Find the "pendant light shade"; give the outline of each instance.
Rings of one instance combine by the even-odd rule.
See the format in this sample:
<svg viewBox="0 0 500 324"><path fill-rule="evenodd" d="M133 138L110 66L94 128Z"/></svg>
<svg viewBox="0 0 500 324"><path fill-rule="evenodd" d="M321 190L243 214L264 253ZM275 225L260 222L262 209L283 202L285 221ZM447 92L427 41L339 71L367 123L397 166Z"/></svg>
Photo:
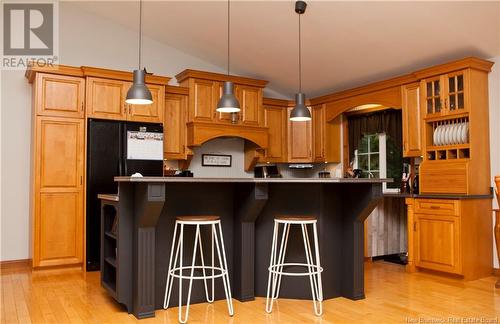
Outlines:
<svg viewBox="0 0 500 324"><path fill-rule="evenodd" d="M305 94L303 93L297 93L295 96L295 105L291 112L290 116L290 120L293 121L306 121L311 120L311 114L308 108L306 107L305 102Z"/></svg>
<svg viewBox="0 0 500 324"><path fill-rule="evenodd" d="M133 84L130 88L127 93L126 99L126 103L130 104L139 105L152 104L153 100L152 101L152 96L150 91L145 84L145 74L146 74L145 70L134 70L133 75Z"/></svg>
<svg viewBox="0 0 500 324"><path fill-rule="evenodd" d="M234 95L234 89L233 82L227 81L225 81L223 87L223 94L218 103L217 108L216 110L220 112L229 113L239 112L240 110L240 105L237 99Z"/></svg>
<svg viewBox="0 0 500 324"><path fill-rule="evenodd" d="M225 81L223 87L223 93L217 105L216 111L224 113L236 113L240 111L240 105L237 99L234 94L234 87L233 82L229 81ZM230 72L230 0L228 0L227 5L227 74L229 78Z"/></svg>
<svg viewBox="0 0 500 324"><path fill-rule="evenodd" d="M141 68L141 61L142 39L142 0L139 0L139 42L138 69L133 71L133 83L127 93L126 100L127 104L142 105L153 104L152 96L150 91L145 84L145 80L146 70Z"/></svg>
<svg viewBox="0 0 500 324"><path fill-rule="evenodd" d="M307 6L306 2L302 1L296 1L295 6L295 12L299 15L298 25L299 29L298 38L298 63L299 85L299 90L295 97L295 106L292 110L290 116L290 120L295 122L306 121L311 120L311 114L309 110L305 104L305 95L302 91L302 86L301 53L301 24L300 15L304 14Z"/></svg>

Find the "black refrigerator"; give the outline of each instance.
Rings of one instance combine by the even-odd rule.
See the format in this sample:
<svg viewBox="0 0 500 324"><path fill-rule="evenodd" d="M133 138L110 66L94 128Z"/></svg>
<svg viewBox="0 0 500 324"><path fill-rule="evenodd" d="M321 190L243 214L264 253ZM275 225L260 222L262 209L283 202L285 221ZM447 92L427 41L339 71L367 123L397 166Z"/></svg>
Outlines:
<svg viewBox="0 0 500 324"><path fill-rule="evenodd" d="M161 124L125 122L89 119L87 131L87 154L86 239L86 253L87 271L95 271L100 269L100 202L96 195L101 194L118 194L118 185L114 181L114 176L129 176L137 172L145 176L163 176L163 128Z"/></svg>

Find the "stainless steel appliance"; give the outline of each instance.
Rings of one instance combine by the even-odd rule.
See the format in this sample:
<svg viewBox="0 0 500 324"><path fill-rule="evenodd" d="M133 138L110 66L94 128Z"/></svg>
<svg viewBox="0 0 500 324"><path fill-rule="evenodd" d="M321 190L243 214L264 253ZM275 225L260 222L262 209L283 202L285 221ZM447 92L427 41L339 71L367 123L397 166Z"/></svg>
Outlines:
<svg viewBox="0 0 500 324"><path fill-rule="evenodd" d="M277 165L264 165L262 166L256 166L254 169L254 177L257 178L281 178L282 176L279 171Z"/></svg>

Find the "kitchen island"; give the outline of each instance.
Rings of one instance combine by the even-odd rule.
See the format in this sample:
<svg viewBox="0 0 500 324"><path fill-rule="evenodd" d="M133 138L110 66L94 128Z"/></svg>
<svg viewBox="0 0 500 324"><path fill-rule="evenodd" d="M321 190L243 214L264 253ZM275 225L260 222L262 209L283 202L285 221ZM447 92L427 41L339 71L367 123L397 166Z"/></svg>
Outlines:
<svg viewBox="0 0 500 324"><path fill-rule="evenodd" d="M152 177L115 177L119 184L118 205L118 247L116 253L116 277L124 279L118 282L114 297L138 318L154 316L154 310L162 308L169 256L175 220L176 216L191 215L218 215L221 219L233 296L240 301L252 300L257 296L265 296L266 292L274 217L278 215L312 215L317 216L321 264L324 269L322 276L324 300L341 296L355 300L364 298L364 248L363 222L382 197L382 183L391 179L312 179L194 178ZM302 277L283 277L280 298L310 299L309 279ZM291 229L286 262L304 259L302 241L299 230ZM204 291L201 283L195 283L191 299L193 303L204 301ZM222 282L216 282L216 299L223 298ZM187 234L186 244L192 244L191 234ZM174 286L172 300L177 300L176 290ZM191 254L186 253L185 257L187 262Z"/></svg>

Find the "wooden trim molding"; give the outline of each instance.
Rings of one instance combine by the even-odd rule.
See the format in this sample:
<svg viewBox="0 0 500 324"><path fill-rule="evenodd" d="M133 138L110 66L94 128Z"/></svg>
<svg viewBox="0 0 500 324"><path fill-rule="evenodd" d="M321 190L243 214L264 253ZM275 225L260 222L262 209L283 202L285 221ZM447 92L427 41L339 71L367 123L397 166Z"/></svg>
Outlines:
<svg viewBox="0 0 500 324"><path fill-rule="evenodd" d="M174 86L170 85L166 85L165 88L166 94L174 94L185 95L189 95L189 89L188 87Z"/></svg>
<svg viewBox="0 0 500 324"><path fill-rule="evenodd" d="M124 71L115 70L93 67L85 66L77 67L62 65L44 66L32 65L28 67L25 73L25 77L32 83L35 77L35 74L40 72L45 73L81 77L99 77L133 82L133 73ZM167 85L171 78L169 77L147 74L145 79L146 83L161 85Z"/></svg>
<svg viewBox="0 0 500 324"><path fill-rule="evenodd" d="M189 78L210 80L211 81L217 81L222 82L227 81L231 81L236 84L246 85L258 87L263 88L267 85L268 81L236 76L217 73L201 71L197 70L187 69L180 73L175 76L178 82L180 83Z"/></svg>
<svg viewBox="0 0 500 324"><path fill-rule="evenodd" d="M81 68L83 72L84 76L97 77L101 77L110 79L114 79L133 82L133 73L129 72L100 68L86 66L82 66ZM145 78L146 83L162 85L167 85L171 77L158 76L150 74L147 74Z"/></svg>
<svg viewBox="0 0 500 324"><path fill-rule="evenodd" d="M263 105L268 106L275 106L287 108L289 104L290 101L288 100L279 99L269 98L264 97L263 100Z"/></svg>
<svg viewBox="0 0 500 324"><path fill-rule="evenodd" d="M0 261L0 269L3 270L26 270L31 269L32 265L32 259L20 259L18 260L14 260Z"/></svg>
<svg viewBox="0 0 500 324"><path fill-rule="evenodd" d="M263 149L268 148L268 128L266 127L251 126L245 125L236 125L208 122L189 122L187 125L187 145L191 147L200 146L205 142L220 137L239 137L255 143L259 147Z"/></svg>

